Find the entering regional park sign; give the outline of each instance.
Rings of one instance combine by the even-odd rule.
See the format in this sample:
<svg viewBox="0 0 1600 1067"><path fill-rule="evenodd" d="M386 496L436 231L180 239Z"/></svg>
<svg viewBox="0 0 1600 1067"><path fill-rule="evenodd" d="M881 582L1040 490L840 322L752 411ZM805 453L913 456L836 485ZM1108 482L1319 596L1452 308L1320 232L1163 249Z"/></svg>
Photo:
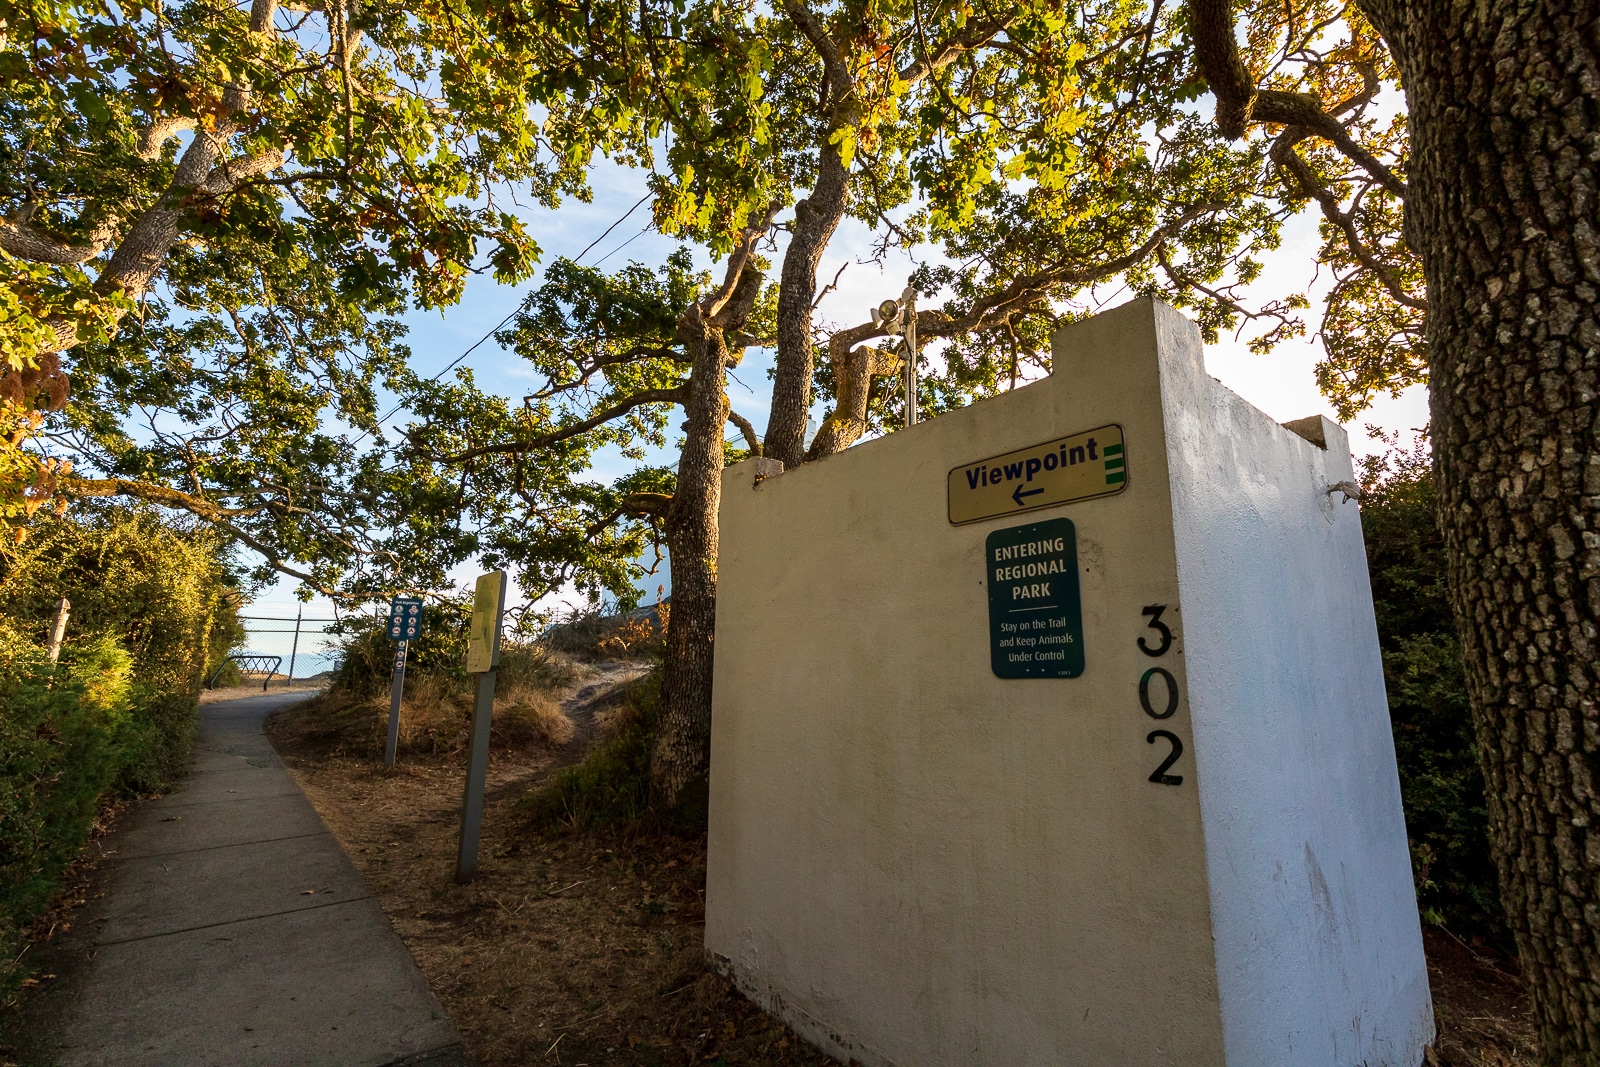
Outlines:
<svg viewBox="0 0 1600 1067"><path fill-rule="evenodd" d="M1118 493L1126 487L1126 462L1122 427L1112 424L954 468L948 474L948 511L951 524L960 524Z"/></svg>
<svg viewBox="0 0 1600 1067"><path fill-rule="evenodd" d="M993 673L1000 678L1073 678L1083 673L1085 662L1075 527L1070 519L1060 518L991 532L985 540Z"/></svg>

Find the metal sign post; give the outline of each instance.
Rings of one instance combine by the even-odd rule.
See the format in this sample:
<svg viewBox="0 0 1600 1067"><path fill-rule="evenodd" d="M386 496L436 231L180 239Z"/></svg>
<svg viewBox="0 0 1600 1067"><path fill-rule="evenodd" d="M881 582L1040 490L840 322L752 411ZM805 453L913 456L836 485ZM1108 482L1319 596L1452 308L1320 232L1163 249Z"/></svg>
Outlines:
<svg viewBox="0 0 1600 1067"><path fill-rule="evenodd" d="M476 876L489 749L492 709L500 650L501 628L507 584L506 571L495 571L478 577L476 585L466 667L469 674L479 674L471 735L458 857L455 881L464 884Z"/></svg>
<svg viewBox="0 0 1600 1067"><path fill-rule="evenodd" d="M409 642L420 635L422 599L413 597L396 597L392 599L388 625L388 636L397 642L391 690L391 707L385 751L385 766L393 767L396 759L405 665Z"/></svg>
<svg viewBox="0 0 1600 1067"><path fill-rule="evenodd" d="M891 334L898 333L902 336L905 352L903 379L905 407L905 424L908 428L918 423L918 390L917 369L918 345L915 302L916 289L908 283L899 301L887 299L871 310L871 320L875 325Z"/></svg>

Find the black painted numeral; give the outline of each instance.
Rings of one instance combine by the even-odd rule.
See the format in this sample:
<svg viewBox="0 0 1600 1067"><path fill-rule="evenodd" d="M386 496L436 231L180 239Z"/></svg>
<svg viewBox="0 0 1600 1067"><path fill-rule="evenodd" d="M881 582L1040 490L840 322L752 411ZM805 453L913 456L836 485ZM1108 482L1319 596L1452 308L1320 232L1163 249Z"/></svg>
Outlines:
<svg viewBox="0 0 1600 1067"><path fill-rule="evenodd" d="M1161 616L1167 605L1156 604L1144 607L1141 614L1151 617L1147 627L1156 629L1160 635L1160 645L1151 649L1143 636L1138 639L1137 644L1141 651L1152 657L1160 657L1170 649L1173 639L1173 634L1169 627L1161 621Z"/></svg>
<svg viewBox="0 0 1600 1067"><path fill-rule="evenodd" d="M1150 717L1160 720L1170 718L1175 714L1178 704L1178 689L1176 681L1172 674L1163 668L1153 667L1144 672L1139 683L1139 698L1142 708ZM1152 705L1150 693L1150 682L1153 676L1160 676L1164 681L1166 696L1164 709L1158 713Z"/></svg>
<svg viewBox="0 0 1600 1067"><path fill-rule="evenodd" d="M1148 778L1151 783L1174 786L1181 785L1183 781L1183 776L1167 774L1168 769L1179 759L1183 752L1183 744L1175 734L1166 730L1154 730L1147 735L1147 743L1154 744L1158 738L1165 738L1171 743L1171 750L1164 760Z"/></svg>

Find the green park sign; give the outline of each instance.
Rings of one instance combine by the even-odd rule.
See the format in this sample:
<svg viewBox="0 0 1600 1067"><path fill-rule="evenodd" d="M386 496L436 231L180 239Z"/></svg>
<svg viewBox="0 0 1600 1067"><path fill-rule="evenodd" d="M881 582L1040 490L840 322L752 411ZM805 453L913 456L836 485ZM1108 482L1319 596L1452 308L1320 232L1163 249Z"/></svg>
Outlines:
<svg viewBox="0 0 1600 1067"><path fill-rule="evenodd" d="M992 671L999 678L1073 678L1083 673L1085 662L1075 527L1070 519L1060 518L991 532L985 540Z"/></svg>

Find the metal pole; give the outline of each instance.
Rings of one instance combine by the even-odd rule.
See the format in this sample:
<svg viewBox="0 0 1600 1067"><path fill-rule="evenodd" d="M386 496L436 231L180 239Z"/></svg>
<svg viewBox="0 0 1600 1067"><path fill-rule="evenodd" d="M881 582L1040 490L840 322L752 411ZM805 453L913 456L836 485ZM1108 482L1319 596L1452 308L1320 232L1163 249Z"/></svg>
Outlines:
<svg viewBox="0 0 1600 1067"><path fill-rule="evenodd" d="M295 662L297 654L298 638L300 634L301 622L303 614L303 603L297 609L296 627L294 632L289 669L286 681L286 687L293 684Z"/></svg>
<svg viewBox="0 0 1600 1067"><path fill-rule="evenodd" d="M465 784L460 842L455 880L463 884L470 881L477 872L495 686L500 652L501 629L508 577L504 571L497 570L480 576L476 583L472 621L470 626L466 668L469 673L479 674L473 718L468 767Z"/></svg>
<svg viewBox="0 0 1600 1067"><path fill-rule="evenodd" d="M908 285L901 297L901 315L907 352L906 387L906 424L908 428L918 424L917 340L915 298L915 290Z"/></svg>
<svg viewBox="0 0 1600 1067"><path fill-rule="evenodd" d="M402 640L397 642L391 692L391 707L385 753L385 765L389 767L395 766L405 667L408 647L408 641Z"/></svg>
<svg viewBox="0 0 1600 1067"><path fill-rule="evenodd" d="M59 601L58 607L52 629L49 647L49 657L52 664L57 663L64 637L71 603L63 596Z"/></svg>
<svg viewBox="0 0 1600 1067"><path fill-rule="evenodd" d="M468 772L466 779L462 826L455 881L461 884L471 881L477 871L491 726L492 709L497 671L490 670L479 675L472 727Z"/></svg>

